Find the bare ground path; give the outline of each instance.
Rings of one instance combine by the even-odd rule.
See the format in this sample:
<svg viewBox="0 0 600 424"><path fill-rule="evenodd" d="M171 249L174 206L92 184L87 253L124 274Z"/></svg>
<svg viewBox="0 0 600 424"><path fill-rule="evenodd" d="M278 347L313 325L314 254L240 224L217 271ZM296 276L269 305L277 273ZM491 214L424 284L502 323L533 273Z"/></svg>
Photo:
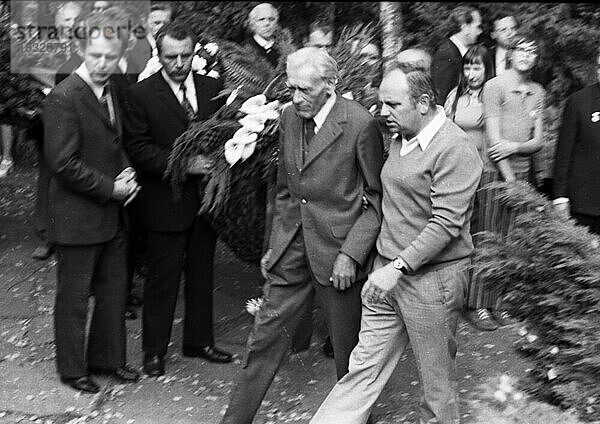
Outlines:
<svg viewBox="0 0 600 424"><path fill-rule="evenodd" d="M178 307L167 365L167 374L159 379L143 378L138 384L120 385L107 378L97 378L104 390L96 395L80 395L61 384L55 371L53 339L53 311L56 265L53 259L46 261L34 261L30 256L37 243L31 224L36 173L34 169L18 169L15 173L0 181L0 423L111 423L161 424L218 423L240 364L239 358L253 318L243 310L246 299L260 295L260 274L257 267L240 262L224 245L219 245L216 259L215 314L217 344L238 354L235 364L219 365L181 357L182 310ZM334 383L334 363L320 352L324 331L317 327L310 350L291 355L283 365L256 419L255 423L306 423ZM518 377L526 372L528 364L513 352L512 345L518 337L516 326L501 329L491 333L478 332L462 321L459 328L460 338L459 364L463 422L469 423L472 412L469 399L479 397L478 386L489 378L504 373ZM417 415L419 384L413 356L409 351L402 359L394 376L378 401L374 414L375 421L381 424L414 423ZM141 369L141 320L128 321L128 359L130 364Z"/></svg>

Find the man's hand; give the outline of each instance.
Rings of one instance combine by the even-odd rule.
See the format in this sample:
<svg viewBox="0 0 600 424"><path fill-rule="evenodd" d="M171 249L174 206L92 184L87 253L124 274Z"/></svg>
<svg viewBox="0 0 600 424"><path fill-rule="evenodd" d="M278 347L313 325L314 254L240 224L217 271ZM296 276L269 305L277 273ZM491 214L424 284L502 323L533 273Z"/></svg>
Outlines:
<svg viewBox="0 0 600 424"><path fill-rule="evenodd" d="M188 162L188 171L187 169L188 174L197 175L209 174L213 166L213 161L207 157L200 154L190 158Z"/></svg>
<svg viewBox="0 0 600 424"><path fill-rule="evenodd" d="M127 180L124 178L116 179L114 183L112 197L114 200L121 201L127 198L136 192L137 188L139 187L136 181L132 179Z"/></svg>
<svg viewBox="0 0 600 424"><path fill-rule="evenodd" d="M566 219L570 218L570 204L567 200L567 202L558 203L553 205L554 209L562 218Z"/></svg>
<svg viewBox="0 0 600 424"><path fill-rule="evenodd" d="M497 162L518 153L520 143L503 140L488 148L488 156L493 162Z"/></svg>
<svg viewBox="0 0 600 424"><path fill-rule="evenodd" d="M267 278L267 265L269 261L272 254L272 248L269 248L261 259L260 263L261 273L266 280Z"/></svg>
<svg viewBox="0 0 600 424"><path fill-rule="evenodd" d="M123 179L127 182L131 180L136 178L136 174L135 170L131 167L126 167L128 168L123 169L120 174L115 177L115 180L119 180Z"/></svg>
<svg viewBox="0 0 600 424"><path fill-rule="evenodd" d="M334 287L338 290L346 290L353 284L356 278L356 273L357 263L349 256L340 252L336 258L333 266L333 270L330 279Z"/></svg>
<svg viewBox="0 0 600 424"><path fill-rule="evenodd" d="M402 274L400 271L394 268L391 262L389 264L372 272L369 276L367 281L363 287L361 294L362 297L370 303L382 303L393 288L397 285Z"/></svg>

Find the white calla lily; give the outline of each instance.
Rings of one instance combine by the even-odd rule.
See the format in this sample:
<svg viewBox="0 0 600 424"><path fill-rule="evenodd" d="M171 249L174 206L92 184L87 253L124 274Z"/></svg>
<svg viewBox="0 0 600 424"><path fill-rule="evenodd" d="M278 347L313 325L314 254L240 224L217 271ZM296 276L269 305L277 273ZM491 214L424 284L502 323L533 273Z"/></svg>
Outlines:
<svg viewBox="0 0 600 424"><path fill-rule="evenodd" d="M257 133L261 132L264 128L264 123L266 119L263 119L261 114L253 114L251 115L247 115L239 120L238 121L241 125L249 131L253 133Z"/></svg>
<svg viewBox="0 0 600 424"><path fill-rule="evenodd" d="M240 108L239 111L246 114L250 114L260 112L262 107L266 104L266 97L263 93L255 96L251 97L244 102Z"/></svg>

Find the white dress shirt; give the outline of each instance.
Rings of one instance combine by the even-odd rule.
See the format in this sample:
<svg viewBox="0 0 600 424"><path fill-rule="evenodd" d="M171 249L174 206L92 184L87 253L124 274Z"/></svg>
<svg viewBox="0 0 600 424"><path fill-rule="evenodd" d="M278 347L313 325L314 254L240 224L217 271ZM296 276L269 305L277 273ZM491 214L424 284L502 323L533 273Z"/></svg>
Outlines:
<svg viewBox="0 0 600 424"><path fill-rule="evenodd" d="M186 89L186 96L194 111L197 112L198 106L196 94L196 90L193 78L192 72L190 72L184 82ZM161 72L163 77L175 95L180 105L183 100L183 92L180 86L182 84L172 80L162 68Z"/></svg>
<svg viewBox="0 0 600 424"><path fill-rule="evenodd" d="M402 146L399 155L404 156L408 154L418 146L420 146L422 151L424 151L445 122L446 120L446 115L442 106L436 105L436 115L417 135L409 140L406 140L404 136L402 138Z"/></svg>
<svg viewBox="0 0 600 424"><path fill-rule="evenodd" d="M257 34L256 33L253 37L256 42L264 49L268 51L269 50L273 47L274 43L274 41L269 41Z"/></svg>
<svg viewBox="0 0 600 424"><path fill-rule="evenodd" d="M315 125L315 135L320 130L330 112L334 105L337 97L334 92L333 95L329 97L319 111L313 118Z"/></svg>

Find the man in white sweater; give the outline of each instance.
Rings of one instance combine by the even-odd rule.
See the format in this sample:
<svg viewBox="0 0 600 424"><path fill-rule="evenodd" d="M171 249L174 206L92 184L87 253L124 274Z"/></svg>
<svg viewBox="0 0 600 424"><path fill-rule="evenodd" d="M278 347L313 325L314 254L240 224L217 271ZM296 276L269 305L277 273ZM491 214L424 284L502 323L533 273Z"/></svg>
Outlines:
<svg viewBox="0 0 600 424"><path fill-rule="evenodd" d="M376 243L378 256L362 292L362 315L359 342L350 356L349 373L337 383L312 420L312 424L340 423L355 424L367 422L371 410L409 342L416 357L423 388L421 407L422 423L455 424L459 422L457 383L455 362L457 347L456 331L458 317L462 308L467 267L473 247L469 229L474 195L481 176L482 164L476 149L462 130L445 117L443 109L436 105L436 96L431 77L420 71L405 73L396 68L385 76L380 87L383 115L390 130L399 136L390 145L389 157L382 170L382 226Z"/></svg>

